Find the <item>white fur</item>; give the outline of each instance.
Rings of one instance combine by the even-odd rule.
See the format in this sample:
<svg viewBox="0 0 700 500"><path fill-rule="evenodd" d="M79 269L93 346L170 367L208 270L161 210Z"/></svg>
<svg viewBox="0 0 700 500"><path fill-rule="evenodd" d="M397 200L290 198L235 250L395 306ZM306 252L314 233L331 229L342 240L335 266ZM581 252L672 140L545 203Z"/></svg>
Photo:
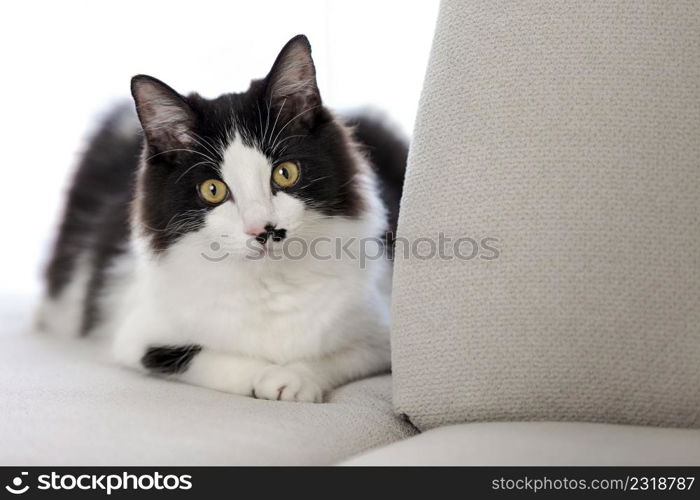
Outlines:
<svg viewBox="0 0 700 500"><path fill-rule="evenodd" d="M37 330L50 332L55 335L66 338L74 337L81 332L83 320L83 306L90 277L90 268L88 260L85 255L80 255L76 260L70 282L63 288L57 297L45 296L36 311L34 317L34 323Z"/></svg>
<svg viewBox="0 0 700 500"><path fill-rule="evenodd" d="M198 344L204 349L194 357L188 370L177 376L180 380L209 388L268 399L321 401L323 391L356 378L389 369L389 350L386 284L388 273L386 261L371 261L364 270L354 258L317 260L310 256L300 260L275 260L249 248L247 230L270 223L287 229L287 235L308 241L317 236L359 238L377 236L383 228L384 214L369 169L358 156L361 167L357 180L365 199L366 211L358 218L322 217L299 200L282 192L272 195L270 187L271 164L263 154L235 139L223 153L222 176L232 192L233 199L208 212L204 228L187 234L158 257L148 251L146 237L136 236L129 257L133 263L122 263L123 288L120 293L109 293L109 308L115 316L104 324L115 329L115 355L121 363L141 370L140 360L148 346ZM220 245L218 253L226 258L216 261L203 257L212 254L212 241Z"/></svg>

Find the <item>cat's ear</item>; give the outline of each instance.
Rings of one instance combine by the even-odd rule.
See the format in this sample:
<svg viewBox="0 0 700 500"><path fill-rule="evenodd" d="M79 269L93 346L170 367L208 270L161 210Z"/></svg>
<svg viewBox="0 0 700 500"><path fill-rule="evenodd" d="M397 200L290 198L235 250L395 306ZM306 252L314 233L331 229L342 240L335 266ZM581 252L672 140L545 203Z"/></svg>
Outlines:
<svg viewBox="0 0 700 500"><path fill-rule="evenodd" d="M285 114L310 126L321 107L321 99L317 84L315 67L311 54L311 47L306 35L297 35L288 42L281 51L266 79L266 96L272 108L280 110Z"/></svg>
<svg viewBox="0 0 700 500"><path fill-rule="evenodd" d="M159 80L146 75L137 75L131 79L131 91L136 105L136 109L149 146L162 151L179 149L187 146L193 142L190 133L194 124L194 114L184 97L167 85Z"/></svg>

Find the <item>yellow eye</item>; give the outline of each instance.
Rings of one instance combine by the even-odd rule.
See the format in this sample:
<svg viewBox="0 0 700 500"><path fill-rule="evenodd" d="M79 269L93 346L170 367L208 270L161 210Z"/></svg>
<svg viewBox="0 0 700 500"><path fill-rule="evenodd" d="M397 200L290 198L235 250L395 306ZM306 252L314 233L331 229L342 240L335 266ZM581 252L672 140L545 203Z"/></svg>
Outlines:
<svg viewBox="0 0 700 500"><path fill-rule="evenodd" d="M293 185L299 180L299 168L296 163L289 161L285 161L275 166L272 173L272 181L280 187L285 188Z"/></svg>
<svg viewBox="0 0 700 500"><path fill-rule="evenodd" d="M207 202L213 204L218 204L226 200L228 193L228 189L225 183L216 179L209 179L199 185L198 191L202 199Z"/></svg>

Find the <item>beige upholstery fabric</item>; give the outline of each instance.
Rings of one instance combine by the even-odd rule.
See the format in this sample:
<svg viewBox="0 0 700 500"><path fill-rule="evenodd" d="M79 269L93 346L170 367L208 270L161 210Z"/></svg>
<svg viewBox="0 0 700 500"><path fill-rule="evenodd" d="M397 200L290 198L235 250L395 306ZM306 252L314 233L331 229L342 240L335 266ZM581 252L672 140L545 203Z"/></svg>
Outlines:
<svg viewBox="0 0 700 500"><path fill-rule="evenodd" d="M700 12L697 1L630 1L443 1L412 145L398 234L409 239L446 235L498 238L499 259L463 261L399 257L395 270L392 340L396 407L422 429L455 422L513 420L567 420L700 427Z"/></svg>
<svg viewBox="0 0 700 500"><path fill-rule="evenodd" d="M26 319L26 302L0 298L0 465L176 465L331 464L365 450L413 435L415 430L393 415L391 404L391 377L387 375L359 381L335 390L324 404L271 402L227 394L150 377L116 367L110 362L103 345L89 341L65 341L23 333L20 328Z"/></svg>
<svg viewBox="0 0 700 500"><path fill-rule="evenodd" d="M403 465L534 466L680 466L700 466L700 429L676 429L606 424L550 422L498 422L461 424L433 429L419 435L362 454L347 461L343 465L383 466L390 465Z"/></svg>

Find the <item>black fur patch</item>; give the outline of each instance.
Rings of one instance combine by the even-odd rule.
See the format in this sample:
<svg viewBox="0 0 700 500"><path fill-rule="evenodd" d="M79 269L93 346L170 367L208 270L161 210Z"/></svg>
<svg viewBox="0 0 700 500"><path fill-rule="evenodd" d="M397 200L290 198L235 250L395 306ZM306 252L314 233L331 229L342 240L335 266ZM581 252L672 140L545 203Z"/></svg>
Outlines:
<svg viewBox="0 0 700 500"><path fill-rule="evenodd" d="M203 348L198 345L192 344L181 346L155 346L149 347L141 359L141 362L144 367L153 373L162 374L176 374L185 372L192 360Z"/></svg>

